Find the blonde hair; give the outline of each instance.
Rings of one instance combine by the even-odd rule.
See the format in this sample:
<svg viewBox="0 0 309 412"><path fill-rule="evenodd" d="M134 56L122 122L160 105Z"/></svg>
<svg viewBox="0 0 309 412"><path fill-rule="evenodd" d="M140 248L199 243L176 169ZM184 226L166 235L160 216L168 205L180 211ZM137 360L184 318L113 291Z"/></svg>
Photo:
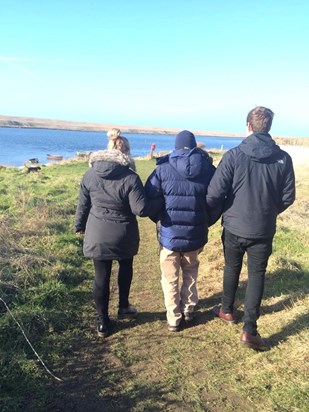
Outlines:
<svg viewBox="0 0 309 412"><path fill-rule="evenodd" d="M130 155L130 145L128 139L122 136L119 136L113 140L111 140L108 142L107 149L110 150L116 149L127 155Z"/></svg>
<svg viewBox="0 0 309 412"><path fill-rule="evenodd" d="M130 151L130 145L128 140L126 137L120 136L120 129L115 128L108 131L107 136L108 134L109 140L107 146L107 150L100 151L94 152L90 155L89 162L89 167L92 167L94 162L100 160L104 160L108 156L115 156L115 152L111 155L111 151L117 151L119 155L123 156L128 162L129 167L134 171L136 171L135 163L133 158L131 158ZM101 158L104 153L104 159Z"/></svg>
<svg viewBox="0 0 309 412"><path fill-rule="evenodd" d="M136 171L136 168L134 160L131 156L130 151L130 146L129 142L127 138L122 136L118 136L117 138L113 140L109 140L107 147L108 150L117 150L121 152L125 155L130 159L130 162L129 167L134 171Z"/></svg>
<svg viewBox="0 0 309 412"><path fill-rule="evenodd" d="M107 135L110 140L114 140L118 137L119 137L121 132L120 129L117 128L114 128L110 129L107 133Z"/></svg>

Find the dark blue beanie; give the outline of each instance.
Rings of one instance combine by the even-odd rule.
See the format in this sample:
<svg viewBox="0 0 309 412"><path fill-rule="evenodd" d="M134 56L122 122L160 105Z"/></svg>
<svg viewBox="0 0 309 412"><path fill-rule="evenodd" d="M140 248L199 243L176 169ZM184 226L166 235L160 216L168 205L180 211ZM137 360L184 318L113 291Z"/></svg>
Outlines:
<svg viewBox="0 0 309 412"><path fill-rule="evenodd" d="M194 134L192 132L185 130L184 130L177 134L175 142L175 150L184 149L192 149L196 147L196 142Z"/></svg>

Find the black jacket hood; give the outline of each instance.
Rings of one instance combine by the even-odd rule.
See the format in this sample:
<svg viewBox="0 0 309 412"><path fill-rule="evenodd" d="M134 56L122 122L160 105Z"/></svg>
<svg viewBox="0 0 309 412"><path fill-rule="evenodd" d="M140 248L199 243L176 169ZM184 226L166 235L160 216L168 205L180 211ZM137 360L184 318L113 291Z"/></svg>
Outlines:
<svg viewBox="0 0 309 412"><path fill-rule="evenodd" d="M254 133L249 136L239 145L239 149L244 153L252 158L253 161L264 163L265 162L273 160L278 154L280 152L280 148L271 137L268 133Z"/></svg>
<svg viewBox="0 0 309 412"><path fill-rule="evenodd" d="M125 154L118 150L103 150L101 151L93 152L90 157L89 161L89 165L94 169L97 175L103 178L109 179L113 179L121 175L129 168L130 160Z"/></svg>

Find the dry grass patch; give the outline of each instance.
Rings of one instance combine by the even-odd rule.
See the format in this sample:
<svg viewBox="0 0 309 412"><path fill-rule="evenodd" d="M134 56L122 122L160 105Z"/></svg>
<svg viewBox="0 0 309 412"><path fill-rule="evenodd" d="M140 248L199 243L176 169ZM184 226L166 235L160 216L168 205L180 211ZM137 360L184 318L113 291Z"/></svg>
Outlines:
<svg viewBox="0 0 309 412"><path fill-rule="evenodd" d="M275 137L274 139L278 145L282 146L287 145L300 146L304 146L309 147L309 138L297 138L279 137Z"/></svg>

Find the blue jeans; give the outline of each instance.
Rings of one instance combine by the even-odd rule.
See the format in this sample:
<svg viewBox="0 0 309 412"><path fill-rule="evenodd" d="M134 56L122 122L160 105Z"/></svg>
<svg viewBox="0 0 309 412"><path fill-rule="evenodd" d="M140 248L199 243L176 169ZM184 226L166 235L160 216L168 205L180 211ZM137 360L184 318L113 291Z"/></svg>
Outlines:
<svg viewBox="0 0 309 412"><path fill-rule="evenodd" d="M243 255L247 252L248 278L244 306L244 323L243 330L253 335L257 335L257 321L260 315L260 306L263 295L265 275L269 257L272 252L272 242L273 238L253 239L248 239L237 236L224 229L222 235L222 239L225 262L223 284L222 311L225 313L233 313L233 308L235 297L239 282L239 276L241 271L243 260Z"/></svg>

